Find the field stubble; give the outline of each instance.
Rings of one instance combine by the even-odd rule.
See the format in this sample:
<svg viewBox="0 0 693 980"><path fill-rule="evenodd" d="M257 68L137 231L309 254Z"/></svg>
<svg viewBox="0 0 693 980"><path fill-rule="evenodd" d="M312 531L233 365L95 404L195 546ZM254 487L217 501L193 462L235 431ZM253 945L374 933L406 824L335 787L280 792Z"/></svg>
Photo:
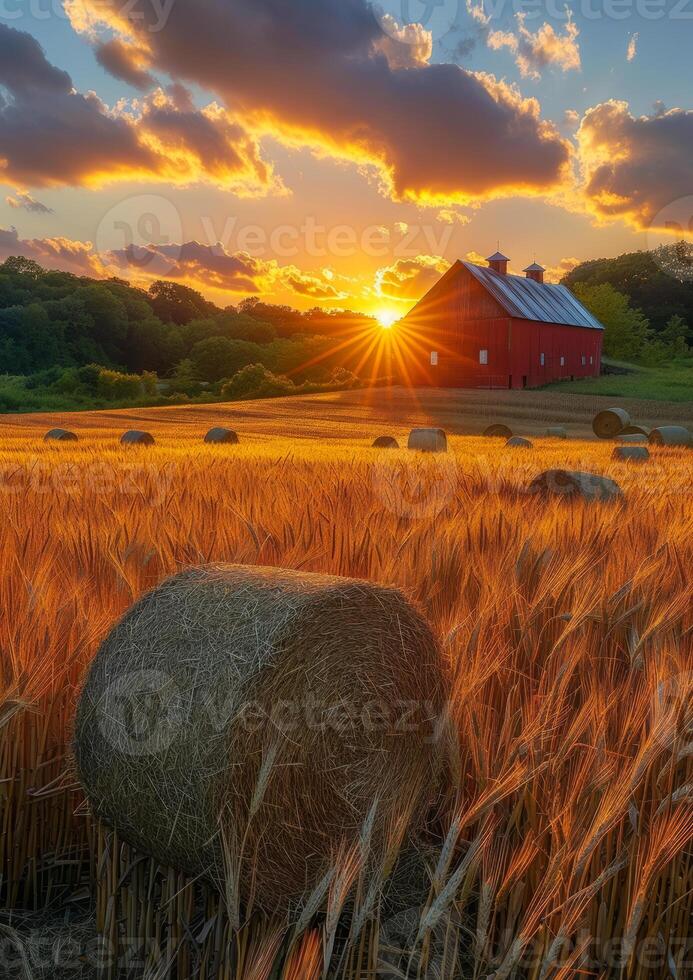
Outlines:
<svg viewBox="0 0 693 980"><path fill-rule="evenodd" d="M5 909L59 909L89 884L95 908L103 976L115 976L113 949L131 944L156 977L266 978L282 949L282 978L319 978L330 955L335 976L399 976L402 963L392 945L406 945L411 976L568 978L576 975L683 978L691 968L690 928L693 888L692 638L690 569L693 564L690 451L656 448L646 468L611 461L611 444L541 440L532 452L514 453L495 441L453 436L449 455L434 457L341 444L243 436L240 447L204 447L199 437L165 436L150 450L122 451L106 429L71 446L47 447L32 427L17 428L0 445L0 503L2 507L0 758L2 900ZM457 742L445 806L432 822L427 887L407 920L382 910L353 848L336 857L327 894L327 915L315 917L309 903L290 923L256 914L237 931L211 890L136 855L90 818L75 778L70 749L71 727L79 685L101 639L132 601L172 572L206 562L251 563L361 577L402 588L422 607L443 643L455 677L451 708ZM614 505L571 502L528 496L523 489L540 470L558 466L604 473L620 482L625 498ZM0 946L21 971L35 955L18 918L5 917ZM403 829L394 827L385 875L392 867Z"/></svg>

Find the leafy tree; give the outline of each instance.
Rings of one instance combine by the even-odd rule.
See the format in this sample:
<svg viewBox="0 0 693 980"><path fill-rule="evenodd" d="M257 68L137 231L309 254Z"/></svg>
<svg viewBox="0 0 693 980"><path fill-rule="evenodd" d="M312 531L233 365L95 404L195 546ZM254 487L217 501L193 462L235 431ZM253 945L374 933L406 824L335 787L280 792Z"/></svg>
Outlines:
<svg viewBox="0 0 693 980"><path fill-rule="evenodd" d="M183 359L178 364L170 380L169 391L174 394L191 395L197 394L201 391L200 379L192 360L188 359Z"/></svg>
<svg viewBox="0 0 693 980"><path fill-rule="evenodd" d="M251 398L260 398L275 397L294 393L296 389L292 381L285 377L275 375L262 364L248 365L238 372L227 382L222 386L221 391L222 398L230 400L239 400Z"/></svg>
<svg viewBox="0 0 693 980"><path fill-rule="evenodd" d="M192 349L190 358L199 376L204 380L214 382L229 378L242 368L256 360L262 355L262 348L258 345L246 341L234 340L216 336L198 342Z"/></svg>
<svg viewBox="0 0 693 980"><path fill-rule="evenodd" d="M588 285L578 283L572 288L575 295L600 321L605 327L603 351L605 355L618 359L629 360L636 360L640 358L651 339L651 332L648 320L641 311L632 307L627 296L613 288L610 284Z"/></svg>
<svg viewBox="0 0 693 980"><path fill-rule="evenodd" d="M674 356L686 355L689 353L688 338L690 333L688 325L683 318L676 314L670 318L661 334L661 339Z"/></svg>
<svg viewBox="0 0 693 980"><path fill-rule="evenodd" d="M201 293L189 287L180 284L162 280L154 282L150 287L149 294L154 313L164 322L171 322L182 325L197 317L205 316L216 311L216 307L204 299Z"/></svg>

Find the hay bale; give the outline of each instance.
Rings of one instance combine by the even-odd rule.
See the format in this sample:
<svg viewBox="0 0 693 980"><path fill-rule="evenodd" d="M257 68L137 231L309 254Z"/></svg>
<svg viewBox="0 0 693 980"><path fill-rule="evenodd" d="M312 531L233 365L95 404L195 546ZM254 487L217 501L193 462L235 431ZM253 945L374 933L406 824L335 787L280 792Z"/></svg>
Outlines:
<svg viewBox="0 0 693 980"><path fill-rule="evenodd" d="M125 445L151 446L155 444L155 438L148 432L137 430L128 430L121 437L120 444Z"/></svg>
<svg viewBox="0 0 693 980"><path fill-rule="evenodd" d="M546 435L549 437L564 439L567 439L568 434L566 429L562 426L558 426L554 427L549 427L546 431Z"/></svg>
<svg viewBox="0 0 693 980"><path fill-rule="evenodd" d="M623 444L646 444L648 441L648 436L637 434L622 434L616 437L616 441Z"/></svg>
<svg viewBox="0 0 693 980"><path fill-rule="evenodd" d="M506 443L506 447L511 448L525 448L529 449L533 448L533 443L529 440L523 437L517 436L512 436Z"/></svg>
<svg viewBox="0 0 693 980"><path fill-rule="evenodd" d="M650 459L650 454L647 448L643 446L617 446L612 453L612 459L618 461L625 461L642 462Z"/></svg>
<svg viewBox="0 0 693 980"><path fill-rule="evenodd" d="M649 443L653 445L662 446L693 446L693 437L687 428L680 426L661 426L652 430L649 436Z"/></svg>
<svg viewBox="0 0 693 980"><path fill-rule="evenodd" d="M420 825L436 795L441 748L431 734L448 692L439 648L426 622L398 591L355 580L269 568L224 565L197 568L169 579L133 606L104 642L92 664L77 710L75 750L80 776L95 813L116 828L125 840L161 861L195 875L204 874L219 886L224 879L221 832L237 861L236 844L247 835L238 879L246 896L254 873L255 900L264 908L284 907L314 885L341 839L357 837L377 798L372 832L374 847L383 839L389 822L412 802L412 826ZM402 704L415 707L402 727ZM137 736L136 726L146 720L151 727Z"/></svg>
<svg viewBox="0 0 693 980"><path fill-rule="evenodd" d="M620 434L623 436L630 435L636 435L649 436L651 429L647 427L635 424L631 424L626 426L622 429Z"/></svg>
<svg viewBox="0 0 693 980"><path fill-rule="evenodd" d="M447 452L447 437L444 430L435 428L420 428L411 431L408 440L408 449L426 452Z"/></svg>
<svg viewBox="0 0 693 980"><path fill-rule="evenodd" d="M372 445L372 448L387 448L398 449L399 447L398 441L393 436L380 436L375 439Z"/></svg>
<svg viewBox="0 0 693 980"><path fill-rule="evenodd" d="M610 439L621 433L624 428L630 424L630 418L627 412L620 408L612 408L598 413L594 418L592 423L594 432L600 439Z"/></svg>
<svg viewBox="0 0 693 980"><path fill-rule="evenodd" d="M44 441L78 442L78 436L73 432L59 428L48 431L44 437Z"/></svg>
<svg viewBox="0 0 693 980"><path fill-rule="evenodd" d="M484 430L483 435L486 437L498 437L508 439L513 436L513 432L508 426L501 424L493 424Z"/></svg>
<svg viewBox="0 0 693 980"><path fill-rule="evenodd" d="M221 427L214 427L208 431L203 441L208 444L239 444L239 439L236 431Z"/></svg>
<svg viewBox="0 0 693 980"><path fill-rule="evenodd" d="M546 496L561 496L567 499L574 499L578 497L588 501L609 501L618 499L621 495L621 490L616 482L606 477L586 472L555 469L543 472L533 480L529 487L529 493L540 493Z"/></svg>

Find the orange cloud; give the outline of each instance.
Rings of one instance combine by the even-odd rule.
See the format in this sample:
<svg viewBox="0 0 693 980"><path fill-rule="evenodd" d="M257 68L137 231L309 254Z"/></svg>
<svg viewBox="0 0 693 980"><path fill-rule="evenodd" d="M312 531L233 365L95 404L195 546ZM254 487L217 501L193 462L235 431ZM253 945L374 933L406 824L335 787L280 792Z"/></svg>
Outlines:
<svg viewBox="0 0 693 980"><path fill-rule="evenodd" d="M148 68L196 83L242 114L253 131L313 145L338 157L375 165L392 197L439 204L464 203L516 192L538 193L561 183L570 157L570 145L539 117L538 104L453 64L430 64L427 32L416 30L415 45L401 43L412 39L410 27L384 32L367 0L324 0L319 4L305 0L236 0L230 5L210 0L175 0L163 29L156 28L154 4L137 4L137 17L125 18L120 0L74 0L66 5L75 27L92 37L106 29L148 53Z"/></svg>
<svg viewBox="0 0 693 980"><path fill-rule="evenodd" d="M576 24L569 18L564 34L556 33L552 25L546 22L534 33L528 30L525 24L526 15L518 12L517 17L518 28L517 33L497 31L491 31L488 36L488 46L495 50L507 48L515 55L516 63L522 76L538 80L543 69L550 66L559 68L564 72L581 69L580 49L577 40L579 30Z"/></svg>
<svg viewBox="0 0 693 980"><path fill-rule="evenodd" d="M403 302L415 301L421 298L440 278L451 264L441 256L422 255L410 259L399 259L390 265L379 269L375 276L376 291L379 296Z"/></svg>
<svg viewBox="0 0 693 980"><path fill-rule="evenodd" d="M626 102L611 100L588 110L583 117L577 136L583 179L582 193L588 208L600 219L621 218L636 228L665 227L663 219L658 218L659 213L677 200L688 198L691 193L691 160L693 156L693 111L680 109L662 110L650 116L633 116Z"/></svg>
<svg viewBox="0 0 693 980"><path fill-rule="evenodd" d="M262 159L257 141L223 109L213 104L199 111L180 98L180 88L167 96L160 89L130 112L109 110L92 92L85 95L75 91L70 76L49 63L37 41L30 35L0 24L0 85L7 93L7 98L0 97L0 178L21 188L66 185L98 186L118 180L166 180L178 186L206 180L242 195L253 195L283 190L270 165Z"/></svg>

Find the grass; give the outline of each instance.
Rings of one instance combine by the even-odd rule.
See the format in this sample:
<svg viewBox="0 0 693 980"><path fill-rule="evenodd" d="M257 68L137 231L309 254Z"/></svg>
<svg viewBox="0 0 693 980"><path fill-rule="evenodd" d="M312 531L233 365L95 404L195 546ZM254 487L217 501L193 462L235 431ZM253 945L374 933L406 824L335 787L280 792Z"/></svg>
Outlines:
<svg viewBox="0 0 693 980"><path fill-rule="evenodd" d="M613 363L628 370L629 374L619 375L607 375L570 382L561 382L546 386L543 390L552 391L560 390L572 393L615 397L660 400L672 402L690 402L693 388L693 360L689 358L675 361L670 364L652 367L617 362Z"/></svg>
<svg viewBox="0 0 693 980"><path fill-rule="evenodd" d="M14 910L1 945L31 955L31 910L64 918L79 899L91 929L111 951L136 942L150 976L269 980L319 980L330 957L332 975L347 980L376 976L377 965L448 978L541 978L685 976L693 890L693 760L690 731L693 673L690 569L693 558L693 519L689 508L693 455L684 449L656 448L646 469L610 461L611 444L539 439L533 452L514 453L478 436L452 436L447 457L371 451L351 424L323 442L286 438L284 419L263 422L258 436L247 421L240 447L204 447L179 416L160 431L153 450L121 452L114 436L126 426L123 417L94 416L91 431L77 444L47 447L38 436L57 419L15 420L0 441L0 479L4 527L0 571L0 727L2 906ZM326 915L308 901L293 920L256 915L235 927L209 887L143 859L90 817L75 781L69 746L78 686L99 643L120 614L143 592L181 567L211 561L258 563L357 576L402 587L421 605L444 645L455 675L452 703L457 760L450 774L446 805L429 826L427 884L414 903L407 931L347 849L328 880ZM591 469L619 480L626 500L614 506L542 501L522 492L533 475L549 465ZM116 977L111 959L99 976Z"/></svg>

